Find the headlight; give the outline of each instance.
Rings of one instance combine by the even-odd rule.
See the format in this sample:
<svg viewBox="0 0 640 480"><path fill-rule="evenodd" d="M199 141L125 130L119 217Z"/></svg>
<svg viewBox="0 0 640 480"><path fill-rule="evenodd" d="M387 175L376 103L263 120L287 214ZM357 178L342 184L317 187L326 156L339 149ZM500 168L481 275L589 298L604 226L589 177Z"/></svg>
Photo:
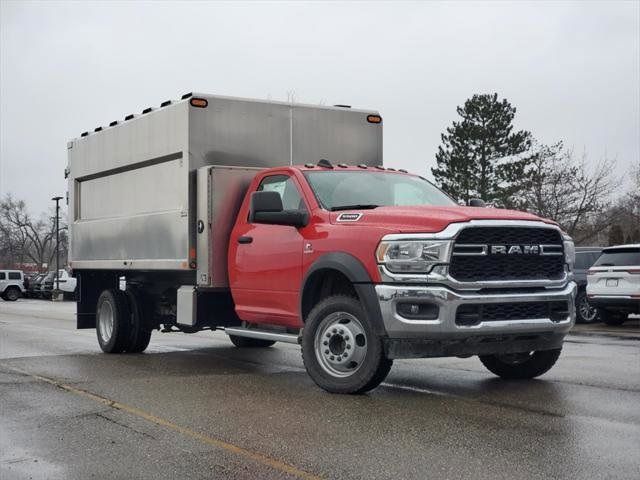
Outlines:
<svg viewBox="0 0 640 480"><path fill-rule="evenodd" d="M389 271L395 273L428 273L435 265L448 262L451 241L411 241L382 241L379 245L376 254L378 263L384 264Z"/></svg>
<svg viewBox="0 0 640 480"><path fill-rule="evenodd" d="M563 232L563 243L565 255L565 261L568 266L570 271L573 271L575 263L575 246L573 241L570 236Z"/></svg>

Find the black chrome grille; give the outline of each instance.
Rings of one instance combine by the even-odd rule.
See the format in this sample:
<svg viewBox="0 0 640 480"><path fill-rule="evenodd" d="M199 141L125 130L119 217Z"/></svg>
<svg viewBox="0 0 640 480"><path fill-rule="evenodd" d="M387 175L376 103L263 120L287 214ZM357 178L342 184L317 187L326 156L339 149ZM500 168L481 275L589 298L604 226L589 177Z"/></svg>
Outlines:
<svg viewBox="0 0 640 480"><path fill-rule="evenodd" d="M456 324L462 326L469 326L476 325L482 322L548 318L554 321L560 321L565 319L569 314L569 304L565 301L555 301L551 302L530 302L508 303L472 304L459 306L456 312Z"/></svg>
<svg viewBox="0 0 640 480"><path fill-rule="evenodd" d="M465 244L494 244L498 243L507 244L562 244L560 234L556 229L531 227L471 227L462 230L456 239L456 243Z"/></svg>
<svg viewBox="0 0 640 480"><path fill-rule="evenodd" d="M556 280L562 278L564 274L564 256L562 252L562 240L559 232L555 229L528 227L472 227L462 230L456 239L456 245L480 245L487 246L485 255L452 255L449 271L451 276L458 281L465 282L512 280ZM539 245L556 246L555 251L561 254L555 255L529 254L492 254L490 245L499 245L508 248L512 246L520 246L524 251L524 246ZM466 251L473 253L474 249L466 247ZM547 251L555 250L547 247ZM476 253L482 249L475 249Z"/></svg>

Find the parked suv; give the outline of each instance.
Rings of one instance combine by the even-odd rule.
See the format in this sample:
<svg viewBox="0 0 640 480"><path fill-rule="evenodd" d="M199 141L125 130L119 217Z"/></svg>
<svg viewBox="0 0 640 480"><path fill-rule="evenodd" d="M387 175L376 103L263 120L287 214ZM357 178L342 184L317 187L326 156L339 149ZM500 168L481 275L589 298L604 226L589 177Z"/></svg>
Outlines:
<svg viewBox="0 0 640 480"><path fill-rule="evenodd" d="M0 270L0 297L6 301L16 301L24 292L24 275L22 271L14 270Z"/></svg>
<svg viewBox="0 0 640 480"><path fill-rule="evenodd" d="M586 291L587 283L587 272L602 253L602 247L576 247L576 260L574 268L574 281L577 283L578 291L575 302L576 306L576 323L594 323L599 321L598 311L594 306L589 303Z"/></svg>
<svg viewBox="0 0 640 480"><path fill-rule="evenodd" d="M589 303L596 307L602 320L609 325L620 325L627 319L629 314L640 313L640 244L624 245L604 249L602 254L588 272L588 279L587 292Z"/></svg>

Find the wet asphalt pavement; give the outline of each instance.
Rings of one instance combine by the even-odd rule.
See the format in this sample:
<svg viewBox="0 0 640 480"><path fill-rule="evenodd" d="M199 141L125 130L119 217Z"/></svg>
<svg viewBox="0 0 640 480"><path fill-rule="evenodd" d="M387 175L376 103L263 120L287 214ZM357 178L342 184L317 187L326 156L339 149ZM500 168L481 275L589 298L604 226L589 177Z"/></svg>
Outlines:
<svg viewBox="0 0 640 480"><path fill-rule="evenodd" d="M0 479L156 479L278 478L393 479L638 478L640 470L640 321L634 320L621 327L587 326L569 336L558 365L540 379L528 382L502 381L488 373L476 358L396 361L386 383L369 394L360 396L329 395L316 387L303 370L298 346L281 344L263 350L241 350L234 348L223 333L202 332L195 335L154 333L147 353L134 355L101 355L93 330L75 331L74 304L21 299L16 303L0 302Z"/></svg>

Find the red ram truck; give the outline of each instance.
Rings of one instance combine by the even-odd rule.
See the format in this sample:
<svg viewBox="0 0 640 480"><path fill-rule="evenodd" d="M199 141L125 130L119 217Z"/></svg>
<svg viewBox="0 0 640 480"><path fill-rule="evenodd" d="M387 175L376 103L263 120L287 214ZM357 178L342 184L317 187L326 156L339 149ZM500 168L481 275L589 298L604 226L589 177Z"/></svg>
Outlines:
<svg viewBox="0 0 640 480"><path fill-rule="evenodd" d="M477 355L489 370L502 378L529 379L547 372L559 357L564 337L574 323L573 241L553 222L522 212L491 208L462 206L422 177L381 166L381 116L373 111L245 100L195 94L163 107L76 139L69 143L71 265L78 280L78 328L96 328L99 345L107 353L133 353L145 350L153 330L176 331L224 330L238 348L267 348L279 341L300 344L306 370L319 387L334 393L361 393L377 387L389 373L394 359ZM307 160L327 153L342 161ZM305 163L292 165L297 157Z"/></svg>

